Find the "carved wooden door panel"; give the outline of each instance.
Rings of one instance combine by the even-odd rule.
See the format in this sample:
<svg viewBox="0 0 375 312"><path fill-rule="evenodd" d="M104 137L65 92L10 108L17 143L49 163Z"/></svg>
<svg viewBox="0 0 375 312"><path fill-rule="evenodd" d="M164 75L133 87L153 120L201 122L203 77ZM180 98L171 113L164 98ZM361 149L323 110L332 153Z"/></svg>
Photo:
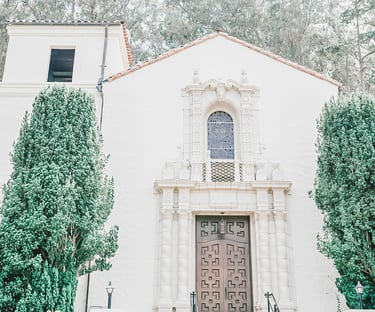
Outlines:
<svg viewBox="0 0 375 312"><path fill-rule="evenodd" d="M252 312L251 291L250 260L249 243L249 221L248 217L197 216L196 237L196 268L197 300L199 312Z"/></svg>

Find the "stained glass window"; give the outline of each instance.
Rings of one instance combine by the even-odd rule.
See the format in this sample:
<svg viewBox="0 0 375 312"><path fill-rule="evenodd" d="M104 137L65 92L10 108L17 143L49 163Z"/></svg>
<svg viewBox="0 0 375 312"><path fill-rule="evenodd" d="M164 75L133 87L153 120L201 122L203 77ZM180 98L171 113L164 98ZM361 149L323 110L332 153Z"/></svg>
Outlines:
<svg viewBox="0 0 375 312"><path fill-rule="evenodd" d="M218 111L211 114L208 119L208 150L210 151L211 159L234 159L234 136L233 121L232 117L228 114L222 111Z"/></svg>

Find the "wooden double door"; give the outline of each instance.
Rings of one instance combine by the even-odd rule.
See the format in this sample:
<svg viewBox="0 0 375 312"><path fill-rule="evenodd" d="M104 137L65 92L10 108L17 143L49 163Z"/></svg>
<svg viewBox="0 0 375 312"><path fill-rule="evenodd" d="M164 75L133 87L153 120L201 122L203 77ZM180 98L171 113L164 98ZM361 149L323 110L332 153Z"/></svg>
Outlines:
<svg viewBox="0 0 375 312"><path fill-rule="evenodd" d="M196 275L197 303L199 312L253 312L252 303L250 250L249 227L249 217L219 216L196 216Z"/></svg>

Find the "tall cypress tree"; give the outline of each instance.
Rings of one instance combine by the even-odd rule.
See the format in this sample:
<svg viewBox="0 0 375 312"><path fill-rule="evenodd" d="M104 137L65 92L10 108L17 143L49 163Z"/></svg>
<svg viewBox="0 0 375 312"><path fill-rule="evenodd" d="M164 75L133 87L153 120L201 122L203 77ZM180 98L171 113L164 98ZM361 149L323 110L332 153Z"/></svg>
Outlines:
<svg viewBox="0 0 375 312"><path fill-rule="evenodd" d="M31 115L26 114L12 155L13 171L10 179L4 189L4 198L1 210L2 218L0 224L0 311L5 312L12 311L23 312L57 310L64 312L72 312L74 303L78 276L94 270L104 270L110 268L109 258L114 256L117 249L117 226L105 232L104 226L113 206L113 181L106 176L104 172L106 159L101 151L101 139L96 126L94 100L83 91L58 87L53 87L42 91L34 102ZM90 260L94 261L92 266L86 265Z"/></svg>
<svg viewBox="0 0 375 312"><path fill-rule="evenodd" d="M363 296L365 309L375 308L375 100L371 96L363 95L353 95L349 96L343 96L325 105L318 124L318 166L315 184L314 198L317 205L324 215L323 236L318 237L318 247L323 254L332 259L339 273L339 277L336 281L339 290L345 295L348 306L352 308L358 308L358 298L354 288L359 280L365 287Z"/></svg>

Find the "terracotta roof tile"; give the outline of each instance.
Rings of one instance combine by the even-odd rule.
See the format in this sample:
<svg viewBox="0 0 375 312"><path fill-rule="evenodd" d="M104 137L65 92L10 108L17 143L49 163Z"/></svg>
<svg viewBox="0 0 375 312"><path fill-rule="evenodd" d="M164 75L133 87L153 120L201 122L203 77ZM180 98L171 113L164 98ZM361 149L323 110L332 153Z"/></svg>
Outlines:
<svg viewBox="0 0 375 312"><path fill-rule="evenodd" d="M218 36L221 36L259 53L264 55L293 68L317 78L328 82L338 87L342 86L341 83L333 79L327 77L315 71L293 62L286 59L271 52L270 52L239 39L231 36L226 33L219 31L209 34L203 37L171 50L162 55L143 63L137 65L128 69L113 75L108 78L107 81L110 82L155 63L167 58L180 52L214 38Z"/></svg>
<svg viewBox="0 0 375 312"><path fill-rule="evenodd" d="M127 30L124 22L121 22L124 38L126 49L127 55L129 66L131 66L132 62L132 58L130 42L128 32Z"/></svg>

